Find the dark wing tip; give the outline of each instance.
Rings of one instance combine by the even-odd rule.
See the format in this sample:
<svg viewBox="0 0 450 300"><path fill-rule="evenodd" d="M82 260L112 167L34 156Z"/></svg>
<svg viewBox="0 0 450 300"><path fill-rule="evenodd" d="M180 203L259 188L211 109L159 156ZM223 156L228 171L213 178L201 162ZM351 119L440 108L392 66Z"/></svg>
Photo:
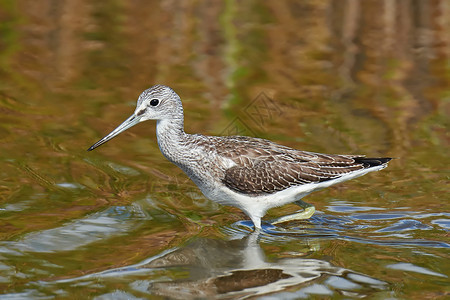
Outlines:
<svg viewBox="0 0 450 300"><path fill-rule="evenodd" d="M374 158L356 157L358 158L353 158L357 164L358 163L363 164L363 165L365 168L369 168L387 164L392 158L387 157L383 158Z"/></svg>

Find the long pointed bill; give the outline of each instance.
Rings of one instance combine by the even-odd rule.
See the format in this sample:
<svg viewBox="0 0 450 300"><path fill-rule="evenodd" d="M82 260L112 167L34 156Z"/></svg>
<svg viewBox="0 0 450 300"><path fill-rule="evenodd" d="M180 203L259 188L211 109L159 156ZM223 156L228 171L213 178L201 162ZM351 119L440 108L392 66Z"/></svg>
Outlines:
<svg viewBox="0 0 450 300"><path fill-rule="evenodd" d="M132 116L131 116L109 134L101 139L90 147L89 147L87 151L91 151L98 147L107 142L122 132L139 123L141 118L140 117L133 114Z"/></svg>

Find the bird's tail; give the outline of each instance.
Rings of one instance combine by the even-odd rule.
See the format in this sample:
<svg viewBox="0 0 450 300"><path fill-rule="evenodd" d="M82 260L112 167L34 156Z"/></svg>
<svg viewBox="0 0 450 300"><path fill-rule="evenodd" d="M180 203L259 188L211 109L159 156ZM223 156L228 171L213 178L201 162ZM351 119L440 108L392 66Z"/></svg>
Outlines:
<svg viewBox="0 0 450 300"><path fill-rule="evenodd" d="M368 168L384 165L386 166L389 161L393 159L388 157L382 158L372 158L360 157L356 157L358 158L354 158L355 162L362 164L363 164L364 168Z"/></svg>

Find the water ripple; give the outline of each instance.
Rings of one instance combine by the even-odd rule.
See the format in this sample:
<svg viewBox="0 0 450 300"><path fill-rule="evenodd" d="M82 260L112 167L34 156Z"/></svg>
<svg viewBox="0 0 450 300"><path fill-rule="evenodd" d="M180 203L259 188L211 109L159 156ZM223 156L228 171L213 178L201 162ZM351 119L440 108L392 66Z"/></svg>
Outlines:
<svg viewBox="0 0 450 300"><path fill-rule="evenodd" d="M107 208L106 210L92 214L82 219L80 219L59 227L29 234L18 241L8 241L0 242L0 253L6 253L16 255L20 255L25 252L47 252L47 253L73 250L94 242L101 240L136 229L141 219L152 219L143 206L148 205L145 200L142 202L137 202L129 206L118 206Z"/></svg>
<svg viewBox="0 0 450 300"><path fill-rule="evenodd" d="M441 216L446 213L432 214L426 214L408 211L400 213L378 213L354 214L347 216L328 215L321 212L316 213L313 217L308 220L300 221L294 221L276 226L268 222L262 222L262 229L261 240L268 242L288 242L294 239L340 239L360 243L394 247L417 247L440 248L450 248L450 244L446 242L417 238L413 238L418 231L434 229L433 224L443 227L448 226L448 220L444 219L430 220L429 225L419 220L432 217ZM244 236L253 230L253 224L249 221L239 221L225 228L224 231L231 236Z"/></svg>

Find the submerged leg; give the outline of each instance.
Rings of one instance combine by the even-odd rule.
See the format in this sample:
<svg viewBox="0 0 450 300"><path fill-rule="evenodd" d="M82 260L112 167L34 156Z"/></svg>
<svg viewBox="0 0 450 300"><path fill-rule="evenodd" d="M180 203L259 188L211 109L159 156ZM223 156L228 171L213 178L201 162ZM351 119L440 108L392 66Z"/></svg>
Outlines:
<svg viewBox="0 0 450 300"><path fill-rule="evenodd" d="M301 200L297 200L299 201L293 202L303 208L303 211L299 212L289 215L281 217L276 219L271 222L272 224L276 224L294 220L298 220L309 219L315 212L315 207L312 205Z"/></svg>
<svg viewBox="0 0 450 300"><path fill-rule="evenodd" d="M261 217L255 216L250 216L251 219L254 225L254 231L259 231L261 228Z"/></svg>

